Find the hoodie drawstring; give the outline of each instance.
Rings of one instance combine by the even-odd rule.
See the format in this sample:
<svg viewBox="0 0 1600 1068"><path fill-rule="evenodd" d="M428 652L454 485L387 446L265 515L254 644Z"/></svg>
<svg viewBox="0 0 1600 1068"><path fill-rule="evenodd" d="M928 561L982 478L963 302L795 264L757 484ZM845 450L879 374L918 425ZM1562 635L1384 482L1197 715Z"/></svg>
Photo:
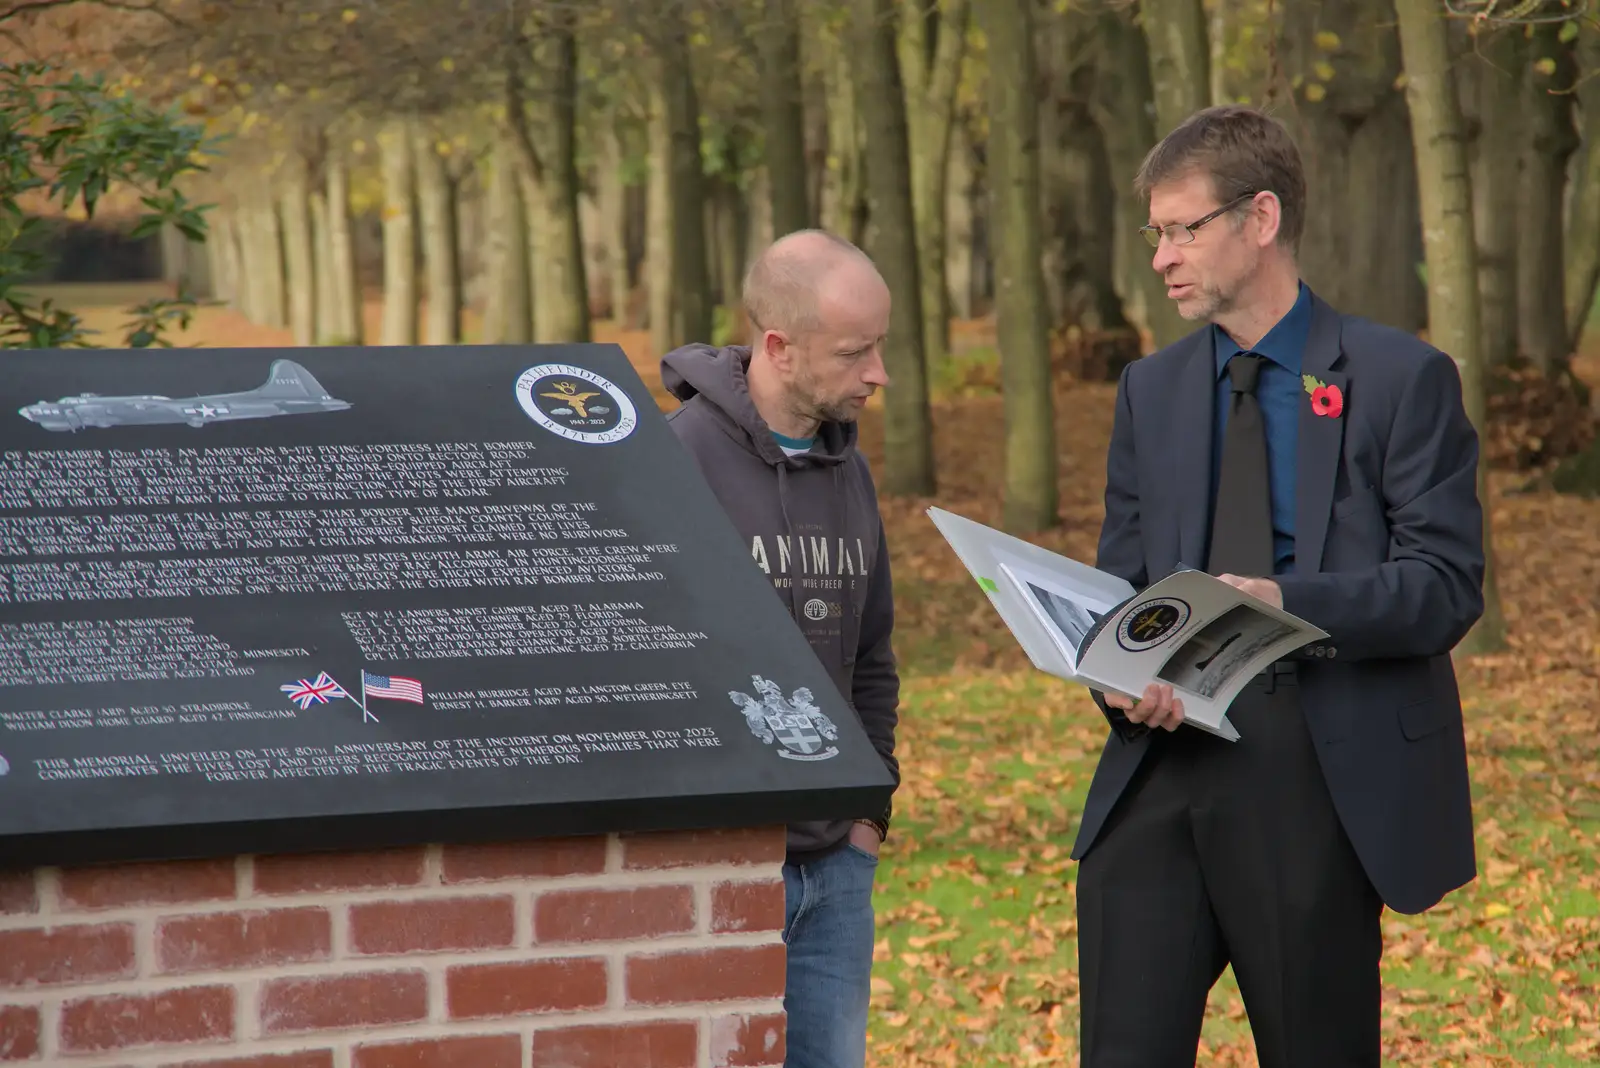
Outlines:
<svg viewBox="0 0 1600 1068"><path fill-rule="evenodd" d="M786 460L777 465L778 473L778 493L781 513L783 518L787 543L797 552L798 550L788 507L788 464ZM791 615L797 623L802 625L796 598L797 581L796 574L792 571L788 581L788 601ZM798 560L798 555L792 555L791 560Z"/></svg>
<svg viewBox="0 0 1600 1068"><path fill-rule="evenodd" d="M853 674L859 640L859 616L854 609L853 597L841 595L841 631L843 664L848 673ZM840 546L842 552L847 554L851 551L849 533L851 529L851 493L844 477L843 464L836 464L833 468L833 474L835 497L841 501ZM862 575L863 595L870 584Z"/></svg>

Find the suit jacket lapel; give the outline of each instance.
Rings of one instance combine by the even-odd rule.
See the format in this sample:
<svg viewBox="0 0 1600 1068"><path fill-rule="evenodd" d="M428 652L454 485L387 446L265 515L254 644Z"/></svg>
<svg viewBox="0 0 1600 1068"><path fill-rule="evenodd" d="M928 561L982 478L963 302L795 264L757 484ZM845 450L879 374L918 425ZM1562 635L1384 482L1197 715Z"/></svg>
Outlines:
<svg viewBox="0 0 1600 1068"><path fill-rule="evenodd" d="M1178 565L1202 570L1206 563L1212 474L1213 426L1217 376L1211 330L1201 330L1195 336L1196 340L1178 378L1171 423L1171 470L1173 481L1173 500L1179 524Z"/></svg>
<svg viewBox="0 0 1600 1068"><path fill-rule="evenodd" d="M1310 574L1320 570L1341 451L1346 414L1342 409L1338 415L1318 415L1312 407L1310 394L1303 391L1297 426L1295 571ZM1345 405L1349 404L1348 375L1333 368L1342 361L1340 316L1331 306L1313 295L1312 318L1302 362L1302 374L1337 390Z"/></svg>

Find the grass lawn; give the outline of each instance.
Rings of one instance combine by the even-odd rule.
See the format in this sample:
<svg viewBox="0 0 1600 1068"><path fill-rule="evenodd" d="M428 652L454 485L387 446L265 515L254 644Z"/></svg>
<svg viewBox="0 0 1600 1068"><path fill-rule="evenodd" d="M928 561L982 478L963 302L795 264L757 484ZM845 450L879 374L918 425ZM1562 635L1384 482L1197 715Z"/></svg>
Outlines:
<svg viewBox="0 0 1600 1068"><path fill-rule="evenodd" d="M1066 856L1103 735L1093 705L1067 685L1027 672L917 673L909 684L902 750L908 780L898 798L896 828L882 866L871 1039L876 1066L1073 1064L1077 1049L1074 865ZM1594 734L1551 738L1548 718L1509 703L1474 696L1470 708L1481 878L1423 917L1386 914L1385 1041L1391 1064L1593 1066L1600 1056L1600 803L1596 799ZM1204 1033L1206 1064L1255 1064L1242 1004L1230 972L1214 992Z"/></svg>
<svg viewBox="0 0 1600 1068"><path fill-rule="evenodd" d="M1084 692L1033 671L922 511L930 503L997 525L1003 421L991 374L976 364L946 379L934 407L940 488L935 500L884 501L897 590L899 652L906 680L899 743L904 780L880 871L870 1064L875 1068L1076 1064L1075 865L1066 857L1106 728ZM1492 478L1491 514L1511 648L1458 665L1464 688L1477 821L1479 878L1421 917L1385 915L1385 1042L1387 1063L1439 1066L1539 1065L1566 1068L1600 1063L1600 503L1518 491L1526 477L1498 472ZM1094 559L1113 386L1063 381L1057 397L1062 526L1034 540L1085 560ZM1228 974L1213 994L1200 1063L1219 1066L1255 1064L1242 1002ZM185 344L287 346L287 331L257 328L227 309L206 309ZM596 337L621 343L652 390L660 382L645 337L599 327ZM882 426L875 409L863 420L863 446L881 471ZM955 331L958 350L993 345L991 330L964 323ZM1600 353L1590 352L1577 366L1600 387ZM84 308L96 325L122 322L115 310ZM370 336L376 337L376 303L367 308Z"/></svg>

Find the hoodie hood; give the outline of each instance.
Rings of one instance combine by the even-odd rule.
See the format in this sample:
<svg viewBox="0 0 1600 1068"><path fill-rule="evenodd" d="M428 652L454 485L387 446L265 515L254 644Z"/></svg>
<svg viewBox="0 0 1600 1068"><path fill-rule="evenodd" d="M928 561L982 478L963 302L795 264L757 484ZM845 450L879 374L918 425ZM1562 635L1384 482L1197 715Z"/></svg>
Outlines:
<svg viewBox="0 0 1600 1068"><path fill-rule="evenodd" d="M825 421L816 432L822 448L808 454L790 457L783 452L750 395L746 372L752 355L748 346L713 346L695 342L670 351L660 362L663 385L681 403L701 394L720 417L725 432L745 443L747 448L769 464L791 468L843 462L857 442L857 424Z"/></svg>

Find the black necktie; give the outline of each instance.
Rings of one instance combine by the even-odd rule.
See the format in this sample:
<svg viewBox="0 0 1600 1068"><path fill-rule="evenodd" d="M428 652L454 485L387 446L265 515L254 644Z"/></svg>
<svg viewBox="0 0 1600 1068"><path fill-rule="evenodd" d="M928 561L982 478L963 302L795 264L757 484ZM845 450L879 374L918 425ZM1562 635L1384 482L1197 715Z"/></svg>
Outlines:
<svg viewBox="0 0 1600 1068"><path fill-rule="evenodd" d="M1266 440L1261 410L1255 391L1263 357L1239 352L1226 365L1231 387L1229 411L1223 438L1219 480L1214 507L1208 567L1209 573L1270 577L1274 572L1273 531L1271 519Z"/></svg>

